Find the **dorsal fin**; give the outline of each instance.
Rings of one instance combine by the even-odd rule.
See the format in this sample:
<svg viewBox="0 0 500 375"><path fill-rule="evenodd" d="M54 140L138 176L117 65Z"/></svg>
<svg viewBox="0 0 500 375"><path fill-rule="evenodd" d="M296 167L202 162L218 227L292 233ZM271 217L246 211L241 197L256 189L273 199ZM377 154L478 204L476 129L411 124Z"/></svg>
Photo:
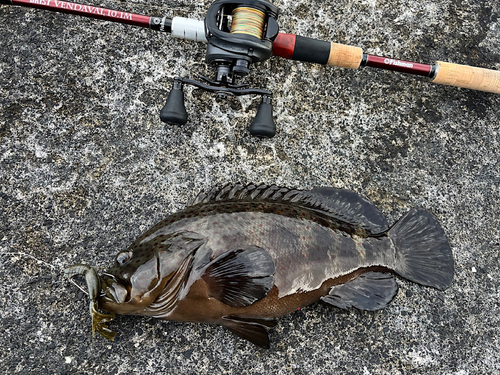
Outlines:
<svg viewBox="0 0 500 375"><path fill-rule="evenodd" d="M372 234L382 233L388 230L388 224L382 213L368 200L351 191L329 187L318 187L308 191L287 188L274 185L258 185L250 184L246 186L239 184L232 185L228 184L223 186L216 186L206 192L202 192L196 196L190 205L206 204L220 202L246 202L250 201L259 202L269 202L294 204L327 216L338 221L364 230Z"/></svg>

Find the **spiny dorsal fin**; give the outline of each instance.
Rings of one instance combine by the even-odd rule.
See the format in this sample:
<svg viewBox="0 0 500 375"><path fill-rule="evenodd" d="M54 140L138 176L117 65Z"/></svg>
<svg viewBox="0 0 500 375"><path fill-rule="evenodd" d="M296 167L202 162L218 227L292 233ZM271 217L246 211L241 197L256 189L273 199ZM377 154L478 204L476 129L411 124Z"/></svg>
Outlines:
<svg viewBox="0 0 500 375"><path fill-rule="evenodd" d="M190 205L206 204L220 202L241 202L256 201L294 204L328 216L336 220L365 230L373 234L385 232L388 228L388 224L382 213L368 200L351 191L329 187L318 187L308 191L263 184L259 185L250 184L246 186L239 184L232 185L228 184L223 186L217 186L206 192L202 192L194 199Z"/></svg>
<svg viewBox="0 0 500 375"><path fill-rule="evenodd" d="M246 186L240 184L230 185L232 184L227 184L221 187L220 185L214 187L208 191L199 193L189 205L205 204L207 203L227 201L267 201L277 201L284 198L285 194L290 193L294 195L301 192L300 190L284 188L273 185L258 185L250 184ZM291 198L287 197L286 202Z"/></svg>

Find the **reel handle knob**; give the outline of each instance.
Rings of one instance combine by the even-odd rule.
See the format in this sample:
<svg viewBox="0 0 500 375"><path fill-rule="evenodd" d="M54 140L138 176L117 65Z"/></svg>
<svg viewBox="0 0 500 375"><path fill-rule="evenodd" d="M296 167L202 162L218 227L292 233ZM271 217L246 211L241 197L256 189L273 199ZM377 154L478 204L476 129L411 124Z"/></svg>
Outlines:
<svg viewBox="0 0 500 375"><path fill-rule="evenodd" d="M263 138L269 138L273 137L276 133L276 126L273 119L273 113L271 101L271 97L267 95L262 95L262 101L257 110L257 113L249 128L249 131L251 135Z"/></svg>
<svg viewBox="0 0 500 375"><path fill-rule="evenodd" d="M182 89L183 82L181 78L175 76L173 87L167 99L166 103L162 109L160 113L160 117L161 121L165 123L178 125L182 125L186 124L187 120L187 112L184 103L184 95Z"/></svg>

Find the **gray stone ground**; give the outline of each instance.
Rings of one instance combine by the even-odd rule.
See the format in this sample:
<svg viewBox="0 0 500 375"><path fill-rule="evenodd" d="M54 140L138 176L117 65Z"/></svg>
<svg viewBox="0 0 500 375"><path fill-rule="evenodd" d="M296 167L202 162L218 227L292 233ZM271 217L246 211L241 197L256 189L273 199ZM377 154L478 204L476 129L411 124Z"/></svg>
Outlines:
<svg viewBox="0 0 500 375"><path fill-rule="evenodd" d="M183 127L165 126L157 118L174 76L205 73L204 48L150 30L19 7L0 6L0 320L0 373L198 374L500 374L499 252L500 248L499 95L440 86L399 74L365 68L354 71L274 59L258 65L248 81L275 92L275 118L280 130L272 140L252 139L246 130L260 99L244 97L218 102L210 95L188 88L186 95L190 122ZM200 190L221 182L271 182L290 187L334 186L351 189L371 199L393 223L412 207L420 206L435 212L449 237L456 262L456 279L444 293L400 280L400 291L391 305L379 312L344 311L317 304L281 319L271 333L272 349L260 350L219 327L165 322L141 317L120 317L110 326L119 333L113 343L91 335L86 296L62 278L61 268L79 262L105 267L142 232L173 211L178 210ZM499 4L497 0L388 1L384 0L295 1L279 0L281 30L362 47L365 52L424 62L442 60L500 70L500 45ZM148 3L138 0L133 3L104 3L100 5L151 15L179 15L201 19L210 2L183 1Z"/></svg>

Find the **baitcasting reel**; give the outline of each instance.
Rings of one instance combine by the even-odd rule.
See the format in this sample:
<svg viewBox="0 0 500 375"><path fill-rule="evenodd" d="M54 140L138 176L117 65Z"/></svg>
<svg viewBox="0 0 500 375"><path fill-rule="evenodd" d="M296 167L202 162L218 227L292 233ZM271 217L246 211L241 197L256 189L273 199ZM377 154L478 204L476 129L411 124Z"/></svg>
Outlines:
<svg viewBox="0 0 500 375"><path fill-rule="evenodd" d="M209 7L204 23L204 30L200 30L199 25L193 25L192 20L177 17L173 19L172 30L180 30L184 34L188 33L197 34L188 39L203 40L203 32L207 43L206 60L215 70L215 76L213 80L200 76L201 82L192 79L176 77L172 89L160 114L161 120L166 123L184 125L187 121L187 114L184 103L184 95L182 90L184 85L191 85L207 91L216 93L221 97L228 95L240 96L253 94L262 96L262 101L258 108L256 116L249 128L250 134L260 137L273 137L276 132L272 111L272 95L270 91L253 88L249 88L247 84L238 84L238 80L248 75L251 64L266 60L273 55L273 42L280 31L276 20L278 16L278 8L266 0L217 0Z"/></svg>

